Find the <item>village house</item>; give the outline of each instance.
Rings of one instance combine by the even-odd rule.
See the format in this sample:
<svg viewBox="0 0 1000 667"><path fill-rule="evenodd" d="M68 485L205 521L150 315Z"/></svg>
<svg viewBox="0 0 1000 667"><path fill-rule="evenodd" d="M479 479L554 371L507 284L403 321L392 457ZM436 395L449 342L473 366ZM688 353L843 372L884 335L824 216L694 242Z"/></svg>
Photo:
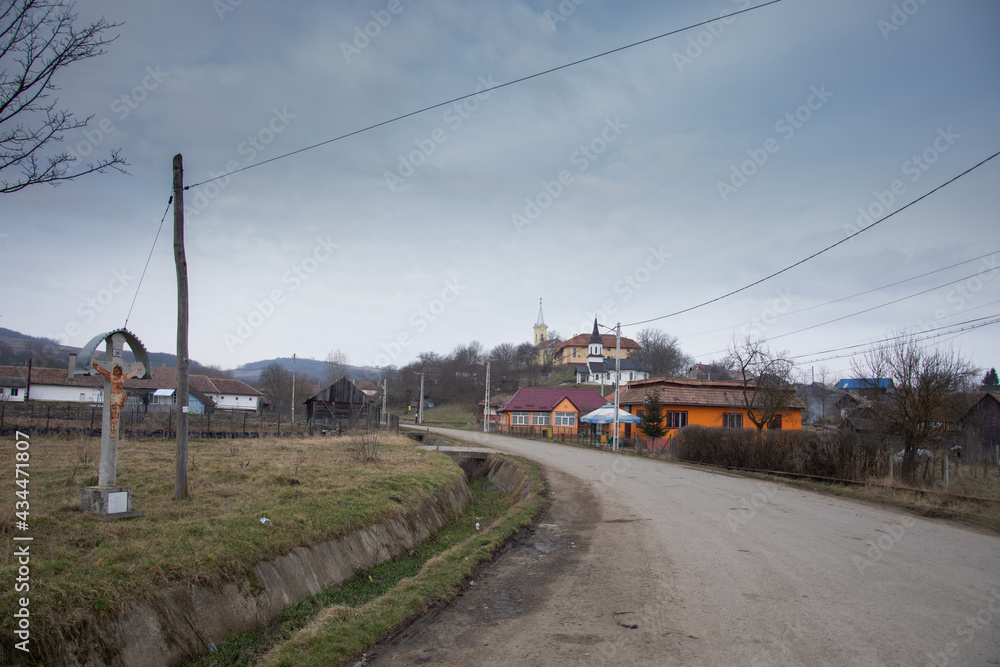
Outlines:
<svg viewBox="0 0 1000 667"><path fill-rule="evenodd" d="M654 378L648 380L632 382L620 392L619 403L623 409L638 417L643 415L643 404L648 395L655 393L663 407L665 425L668 430L667 438L671 438L680 429L689 425L698 425L707 427L756 428L748 415L744 400L743 383L735 381ZM801 429L804 404L795 394L794 387L788 385L789 398L788 405L767 428L771 429Z"/></svg>
<svg viewBox="0 0 1000 667"><path fill-rule="evenodd" d="M477 422L482 425L484 420L488 418L490 424L498 424L500 421L499 409L503 407L511 398L511 394L498 394L491 396L489 406L487 409L485 400L479 401L478 406Z"/></svg>
<svg viewBox="0 0 1000 667"><path fill-rule="evenodd" d="M594 389L586 388L522 387L498 410L500 417L500 429L502 433L525 435L538 435L542 437L567 436L576 436L578 432L579 418L605 404L605 398Z"/></svg>
<svg viewBox="0 0 1000 667"><path fill-rule="evenodd" d="M99 376L83 375L70 378L65 368L32 368L22 367L0 366L0 395L5 400L21 402L28 401L103 404L104 379ZM256 411L264 398L261 392L238 380L215 378L192 373L189 377L189 412L198 413L218 409ZM125 382L128 405L142 404L144 409L154 411L176 404L176 369L162 366L151 368L152 379L130 379Z"/></svg>

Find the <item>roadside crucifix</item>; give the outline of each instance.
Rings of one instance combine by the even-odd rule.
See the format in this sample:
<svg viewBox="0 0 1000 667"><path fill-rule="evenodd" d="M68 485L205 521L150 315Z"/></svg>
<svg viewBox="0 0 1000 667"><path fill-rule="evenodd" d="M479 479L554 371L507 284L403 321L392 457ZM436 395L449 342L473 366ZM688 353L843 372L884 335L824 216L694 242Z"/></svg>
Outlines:
<svg viewBox="0 0 1000 667"><path fill-rule="evenodd" d="M131 489L116 486L117 459L121 412L127 398L124 386L125 381L134 377L140 378L149 377L149 366L148 355L139 340L127 330L121 329L96 336L81 351L77 359L71 358L70 375L102 375L104 380L102 423L98 486L81 489L81 510L102 516L127 515L131 512ZM104 361L94 359L96 348L102 340L105 344L105 357ZM123 351L126 342L136 358L136 362L124 362Z"/></svg>

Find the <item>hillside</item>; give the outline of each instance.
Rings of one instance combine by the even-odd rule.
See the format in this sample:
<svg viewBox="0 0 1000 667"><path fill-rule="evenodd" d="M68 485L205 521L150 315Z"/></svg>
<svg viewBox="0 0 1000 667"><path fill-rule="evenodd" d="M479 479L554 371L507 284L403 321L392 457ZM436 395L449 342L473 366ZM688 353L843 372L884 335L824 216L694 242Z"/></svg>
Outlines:
<svg viewBox="0 0 1000 667"><path fill-rule="evenodd" d="M0 365L26 365L30 357L34 365L42 367L64 367L67 363L69 354L77 354L82 347L64 346L51 339L30 336L10 329L0 327ZM247 363L231 371L233 377L251 384L256 383L262 370L272 363L276 363L290 372L293 367L292 357L280 357ZM296 373L322 381L326 374L326 361L299 358L295 360ZM347 366L348 376L354 380L378 380L379 370L363 367ZM176 366L176 353L148 351L151 366ZM207 370L206 366L192 359L190 363L190 372L201 373ZM125 361L135 361L130 351L126 350Z"/></svg>
<svg viewBox="0 0 1000 667"><path fill-rule="evenodd" d="M231 371L234 378L250 383L256 382L264 368L274 363L289 371L293 371L293 359L289 357L280 357L247 363ZM322 382L326 375L326 362L314 359L296 358L294 362L294 367L297 374L312 377ZM376 369L347 365L347 375L353 380L377 380L380 372Z"/></svg>

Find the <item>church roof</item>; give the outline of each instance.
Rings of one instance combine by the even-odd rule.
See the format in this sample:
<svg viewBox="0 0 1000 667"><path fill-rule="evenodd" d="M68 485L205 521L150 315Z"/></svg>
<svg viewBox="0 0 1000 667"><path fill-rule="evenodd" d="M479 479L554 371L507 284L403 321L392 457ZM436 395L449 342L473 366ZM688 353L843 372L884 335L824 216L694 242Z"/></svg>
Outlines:
<svg viewBox="0 0 1000 667"><path fill-rule="evenodd" d="M536 327L545 326L542 309L542 300L540 297L539 302L539 308L537 320L535 324Z"/></svg>
<svg viewBox="0 0 1000 667"><path fill-rule="evenodd" d="M604 346L601 335L599 332L597 320L595 317L593 331L591 336L588 342L588 345L596 344Z"/></svg>

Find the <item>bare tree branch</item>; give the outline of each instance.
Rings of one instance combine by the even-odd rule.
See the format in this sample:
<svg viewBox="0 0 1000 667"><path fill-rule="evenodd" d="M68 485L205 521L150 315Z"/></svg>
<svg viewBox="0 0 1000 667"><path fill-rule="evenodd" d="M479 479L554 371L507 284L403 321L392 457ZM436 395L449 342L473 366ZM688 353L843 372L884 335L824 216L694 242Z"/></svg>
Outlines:
<svg viewBox="0 0 1000 667"><path fill-rule="evenodd" d="M124 173L127 163L118 150L113 150L109 157L82 164L80 158L66 151L50 152L54 145L62 142L66 133L86 126L92 117L78 121L71 112L56 108L59 101L51 96L58 88L54 83L55 75L72 64L104 54L104 47L118 37L107 34L122 24L107 22L104 18L78 29L73 26L78 16L73 13L73 5L60 0L0 0L0 174L0 193L12 193L34 185L46 183L53 185L85 175L110 169Z"/></svg>
<svg viewBox="0 0 1000 667"><path fill-rule="evenodd" d="M770 428L788 408L795 397L794 389L790 383L793 365L785 352L773 352L762 339L748 337L742 341L734 340L728 354L726 361L737 381L741 382L743 402L749 419L760 432L766 427Z"/></svg>

